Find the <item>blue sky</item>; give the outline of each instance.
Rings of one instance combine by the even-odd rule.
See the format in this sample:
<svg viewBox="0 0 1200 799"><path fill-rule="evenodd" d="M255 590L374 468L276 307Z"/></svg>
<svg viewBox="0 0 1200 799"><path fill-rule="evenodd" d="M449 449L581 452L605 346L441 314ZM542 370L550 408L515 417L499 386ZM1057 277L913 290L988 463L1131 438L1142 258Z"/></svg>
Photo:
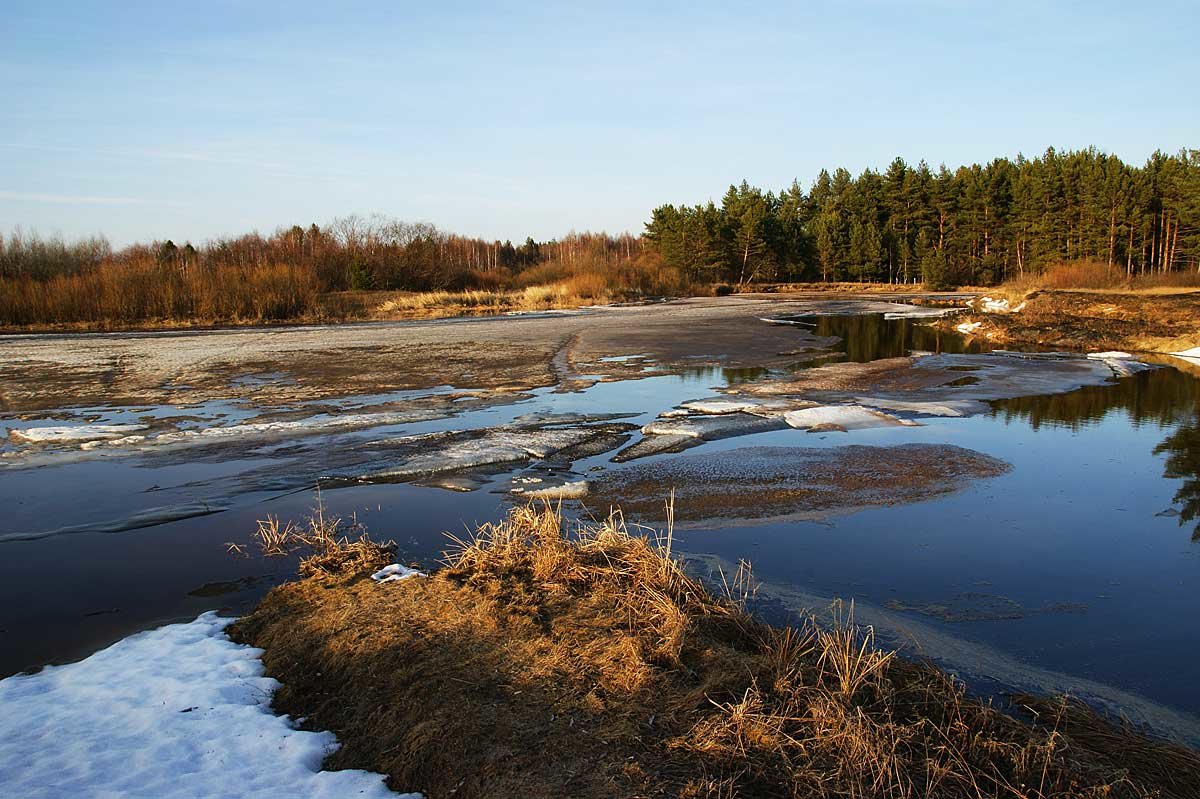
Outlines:
<svg viewBox="0 0 1200 799"><path fill-rule="evenodd" d="M702 202L743 178L767 187L811 182L821 167L882 168L895 156L951 165L1091 144L1138 163L1154 150L1200 146L1200 104L1194 96L1200 61L1195 41L1200 12L1194 4L925 2L761 3L747 10L734 3L526 4L504 3L70 3L6 1L0 19L0 232L19 226L70 237L103 232L117 245L151 239L191 240L376 212L490 238L547 238L575 229L639 230L652 207L663 202Z"/></svg>

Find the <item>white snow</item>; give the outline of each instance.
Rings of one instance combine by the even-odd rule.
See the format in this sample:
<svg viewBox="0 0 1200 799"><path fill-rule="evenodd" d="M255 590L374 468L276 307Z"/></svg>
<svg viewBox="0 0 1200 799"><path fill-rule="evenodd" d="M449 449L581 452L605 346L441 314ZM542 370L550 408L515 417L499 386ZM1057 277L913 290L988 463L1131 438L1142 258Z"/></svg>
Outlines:
<svg viewBox="0 0 1200 799"><path fill-rule="evenodd" d="M82 442L103 439L119 439L133 432L146 429L148 425L140 424L84 424L86 425L34 427L23 429L10 429L7 436L15 442L33 443Z"/></svg>
<svg viewBox="0 0 1200 799"><path fill-rule="evenodd" d="M64 797L172 799L271 799L296 796L315 797L420 798L419 794L397 794L388 790L381 775L359 770L321 771L322 759L339 745L332 733L299 731L287 717L274 715L269 706L277 681L263 676L260 650L231 642L223 631L231 621L209 612L188 623L170 625L127 638L75 664L48 667L37 674L12 676L0 682L0 794L25 799L60 799Z"/></svg>
<svg viewBox="0 0 1200 799"><path fill-rule="evenodd" d="M1021 311L1027 303L1023 302L1017 305L1012 305L1008 299L996 299L986 296L972 302L981 310L986 313L1016 313Z"/></svg>
<svg viewBox="0 0 1200 799"><path fill-rule="evenodd" d="M847 430L907 425L916 426L915 422L901 420L893 416L857 405L839 405L837 406L821 406L788 412L783 416L790 426L800 429L807 429L827 425Z"/></svg>
<svg viewBox="0 0 1200 799"><path fill-rule="evenodd" d="M1180 357L1189 359L1200 360L1200 347L1195 347L1189 349L1172 353L1170 354Z"/></svg>
<svg viewBox="0 0 1200 799"><path fill-rule="evenodd" d="M977 322L967 322L961 323L954 328L959 332L968 335L969 335L979 330L982 326L982 322L975 321Z"/></svg>
<svg viewBox="0 0 1200 799"><path fill-rule="evenodd" d="M523 492L521 496L536 499L581 499L589 493L589 485L586 480L576 482L570 482L560 485Z"/></svg>
<svg viewBox="0 0 1200 799"><path fill-rule="evenodd" d="M401 581L416 577L427 577L427 574L400 564L391 564L376 572L371 575L371 579L381 583Z"/></svg>

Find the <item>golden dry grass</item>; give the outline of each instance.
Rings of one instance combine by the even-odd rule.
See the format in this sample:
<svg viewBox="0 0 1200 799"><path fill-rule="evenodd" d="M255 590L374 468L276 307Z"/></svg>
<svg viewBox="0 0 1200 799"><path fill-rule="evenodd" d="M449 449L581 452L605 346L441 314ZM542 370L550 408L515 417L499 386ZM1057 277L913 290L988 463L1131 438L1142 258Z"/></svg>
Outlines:
<svg viewBox="0 0 1200 799"><path fill-rule="evenodd" d="M1035 290L1070 290L1157 294L1172 293L1179 291L1193 291L1200 288L1200 271L1176 271L1129 275L1121 265L1110 266L1104 262L1094 261L1075 261L1056 264L1039 273L1030 273L1008 281L999 288L1009 296L1019 296Z"/></svg>
<svg viewBox="0 0 1200 799"><path fill-rule="evenodd" d="M568 530L552 509L527 507L455 544L445 567L428 578L384 586L344 573L280 586L232 630L236 638L264 648L268 672L283 681L275 706L335 732L343 743L327 765L370 768L388 774L391 787L439 796L889 797L899 799L922 797L1179 797L1200 795L1200 760L1194 752L1146 740L1104 722L1081 705L1025 723L969 698L954 678L927 665L914 664L876 646L871 629L856 627L849 609L831 626L770 627L751 616L740 601L754 592L745 569L715 593L667 555L668 538L636 535L616 515L602 523Z"/></svg>
<svg viewBox="0 0 1200 799"><path fill-rule="evenodd" d="M339 517L328 516L318 490L315 506L301 525L282 521L276 516L269 515L257 522L257 527L251 536L264 557L282 557L300 552L299 573L304 577L323 575L354 574L378 570L391 562L395 548L394 542L376 542L371 540L362 526L354 518L348 522ZM229 545L231 551L242 552L241 546Z"/></svg>

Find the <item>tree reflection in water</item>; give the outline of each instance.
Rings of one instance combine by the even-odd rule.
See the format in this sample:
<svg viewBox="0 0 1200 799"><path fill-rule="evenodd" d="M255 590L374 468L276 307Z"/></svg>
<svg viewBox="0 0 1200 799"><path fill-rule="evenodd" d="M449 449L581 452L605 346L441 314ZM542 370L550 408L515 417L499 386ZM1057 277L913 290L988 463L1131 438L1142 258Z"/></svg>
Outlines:
<svg viewBox="0 0 1200 799"><path fill-rule="evenodd" d="M1164 476L1169 478L1182 479L1183 483L1174 496L1174 502L1181 506L1179 518L1181 525L1200 518L1200 419L1194 419L1190 422L1182 425L1154 449L1155 454L1167 454ZM1200 523L1193 530L1192 541L1200 541Z"/></svg>
<svg viewBox="0 0 1200 799"><path fill-rule="evenodd" d="M1097 422L1112 410L1125 410L1135 425L1154 424L1162 428L1175 428L1154 450L1154 454L1167 455L1163 477L1184 480L1173 500L1179 507L1180 525L1200 519L1200 379L1176 368L1168 367L1146 372L1105 385L1088 387L1064 394L999 401L993 404L993 415L1007 419L1023 419L1036 430L1043 425L1064 426L1076 430ZM1200 543L1200 524L1192 533L1192 540Z"/></svg>

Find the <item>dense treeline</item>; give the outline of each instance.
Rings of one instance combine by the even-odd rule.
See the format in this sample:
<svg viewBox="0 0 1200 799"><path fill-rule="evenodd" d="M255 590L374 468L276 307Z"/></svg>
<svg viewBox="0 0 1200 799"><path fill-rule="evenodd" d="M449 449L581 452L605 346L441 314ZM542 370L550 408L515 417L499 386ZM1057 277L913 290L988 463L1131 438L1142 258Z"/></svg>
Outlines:
<svg viewBox="0 0 1200 799"><path fill-rule="evenodd" d="M807 193L797 181L777 194L743 184L730 187L720 204L655 208L644 235L667 262L697 278L743 284L763 280L805 280L992 284L1067 260L1097 260L1130 276L1200 267L1200 150L1187 150L1172 156L1157 152L1139 169L1095 149L1060 153L1051 149L1039 158L996 159L987 164L932 170L923 162L913 167L897 157L883 174L869 169L854 179L847 170L822 171Z"/></svg>
<svg viewBox="0 0 1200 799"><path fill-rule="evenodd" d="M454 235L424 223L410 223L378 216L366 217L348 216L324 226L294 226L265 237L257 233L215 240L197 248L189 243L179 246L172 241L133 245L115 253L104 238L89 238L72 243L15 232L7 238L0 234L0 278L28 278L38 280L89 272L107 264L162 264L183 272L282 263L311 271L322 291L379 289L420 291L476 288L547 262L578 263L586 261L614 264L642 254L642 240L629 235L613 236L602 233L573 233L559 240L539 243L528 237L522 245Z"/></svg>
<svg viewBox="0 0 1200 799"><path fill-rule="evenodd" d="M115 252L102 237L71 243L19 233L0 239L0 324L21 325L106 321L181 320L246 321L300 318L322 313L322 297L344 291L385 290L418 292L519 289L532 285L562 283L560 295L597 300L612 297L618 284L621 296L678 291L683 287L675 270L659 268L660 258L644 253L641 238L591 233L574 234L542 243L529 238L521 245L457 236L423 223L408 223L376 216L367 218L350 216L325 226L291 227L265 237L256 233L213 241L197 246L169 241L134 245Z"/></svg>
<svg viewBox="0 0 1200 799"><path fill-rule="evenodd" d="M765 281L924 282L927 287L991 283L1034 274L1063 261L1099 263L1110 280L1200 269L1200 149L1153 156L1137 168L1107 154L1088 149L949 169L895 160L882 174L868 169L855 179L847 170L823 171L807 191L796 181L778 194L742 184L730 187L720 204L655 208L642 236L575 233L553 241L499 242L455 235L429 225L378 217L344 217L324 226L293 226L266 236L255 233L193 245L164 241L113 250L103 237L68 242L17 233L0 237L0 326L165 320L252 321L345 315L322 300L346 291L456 292L470 290L517 293L535 286L553 286L538 302L565 302L684 292L698 284L748 284Z"/></svg>

